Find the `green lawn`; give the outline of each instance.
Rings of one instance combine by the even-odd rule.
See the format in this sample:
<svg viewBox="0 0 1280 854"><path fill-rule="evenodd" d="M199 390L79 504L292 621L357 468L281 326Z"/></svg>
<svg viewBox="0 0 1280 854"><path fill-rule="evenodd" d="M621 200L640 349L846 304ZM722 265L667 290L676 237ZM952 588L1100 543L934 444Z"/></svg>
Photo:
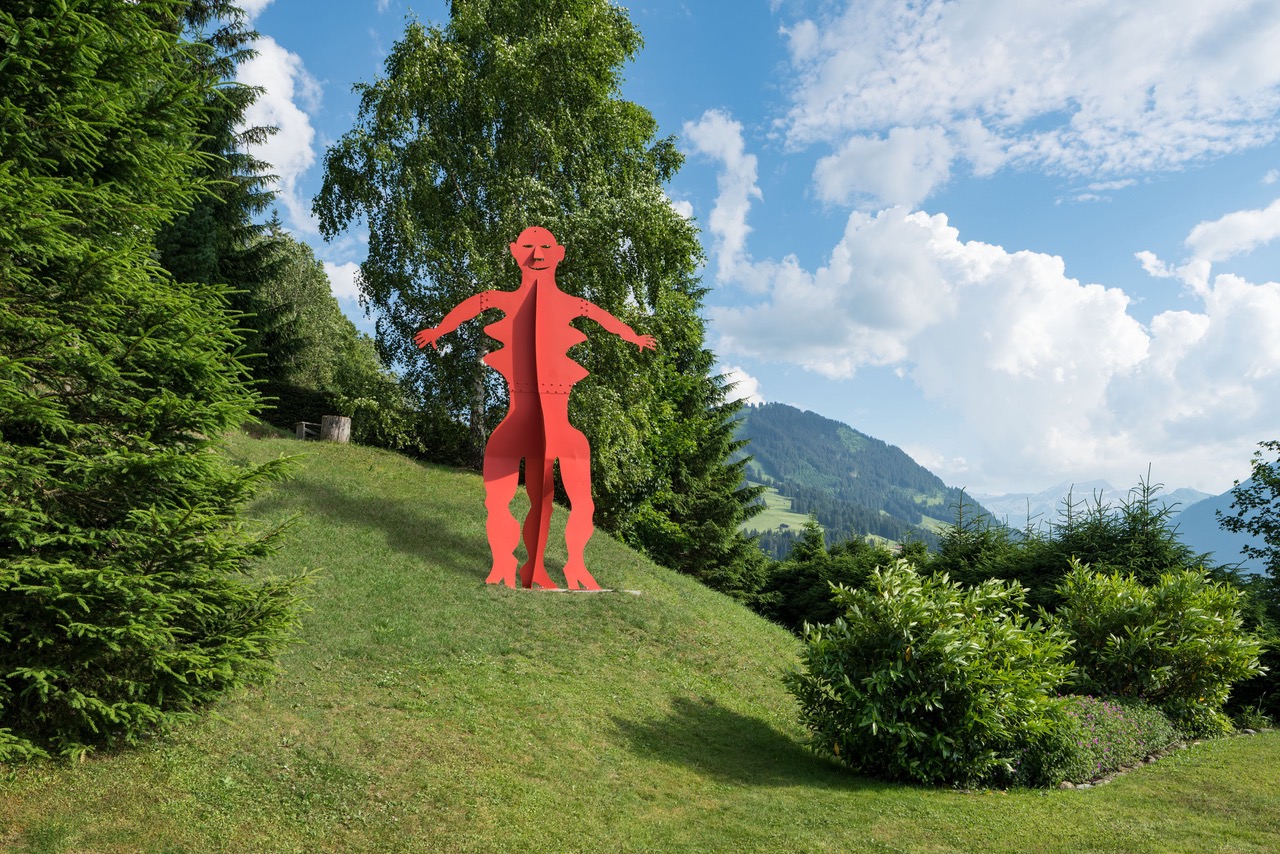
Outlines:
<svg viewBox="0 0 1280 854"><path fill-rule="evenodd" d="M262 572L308 568L316 574L300 645L287 655L277 683L229 697L204 718L135 748L73 764L47 763L0 772L0 850L41 852L460 851L1280 851L1280 734L1222 740L1193 747L1096 789L1076 791L953 792L865 781L808 755L778 674L794 662L797 643L790 635L697 584L655 566L601 535L588 546L589 567L606 587L643 590L642 596L520 592L484 586L488 563L479 477L364 448L238 437L230 445L235 457L258 460L305 449L311 453L293 480L253 508L264 520L301 513L286 547ZM552 565L563 561L563 543L552 543Z"/></svg>

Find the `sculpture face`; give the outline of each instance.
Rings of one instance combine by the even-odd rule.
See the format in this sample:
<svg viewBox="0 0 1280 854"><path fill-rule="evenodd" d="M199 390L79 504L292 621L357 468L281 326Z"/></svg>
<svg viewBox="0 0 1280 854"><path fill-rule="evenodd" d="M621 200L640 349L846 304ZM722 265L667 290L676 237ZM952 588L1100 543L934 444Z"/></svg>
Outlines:
<svg viewBox="0 0 1280 854"><path fill-rule="evenodd" d="M549 230L539 227L531 227L525 229L514 243L510 243L510 251L521 268L533 271L553 270L564 257L565 248L557 243L555 238Z"/></svg>

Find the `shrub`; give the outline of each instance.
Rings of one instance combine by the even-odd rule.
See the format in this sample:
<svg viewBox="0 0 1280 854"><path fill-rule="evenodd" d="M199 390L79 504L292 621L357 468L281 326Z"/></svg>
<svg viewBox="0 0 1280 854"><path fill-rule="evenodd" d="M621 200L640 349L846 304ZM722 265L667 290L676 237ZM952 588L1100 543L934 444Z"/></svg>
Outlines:
<svg viewBox="0 0 1280 854"><path fill-rule="evenodd" d="M1083 782L1137 764L1150 754L1168 747L1179 739L1179 733L1166 715L1157 709L1138 701L1121 701L1075 695L1062 698L1067 719L1067 750L1061 765L1053 769L1053 776L1077 782Z"/></svg>
<svg viewBox="0 0 1280 854"><path fill-rule="evenodd" d="M1055 620L1074 642L1071 658L1076 667L1074 686L1087 693L1142 700L1163 710L1185 734L1194 736L1220 734L1231 729L1222 709L1233 683L1259 672L1259 640L1243 630L1239 608L1243 592L1229 584L1210 581L1203 572L1184 571L1163 574L1150 588L1141 584L1131 575L1095 572L1074 560L1058 589L1064 600Z"/></svg>
<svg viewBox="0 0 1280 854"><path fill-rule="evenodd" d="M921 576L905 561L872 572L866 589L832 588L846 615L829 626L805 627L802 669L787 676L788 687L799 702L802 720L811 733L811 748L859 771L888 778L965 785L1012 781L1017 776L1038 784L1051 762L1041 760L1061 733L1062 713L1052 693L1070 671L1063 658L1070 643L1059 629L1029 622L1021 613L1026 591L1016 584L988 581L966 590L944 576ZM1023 769L1016 764L1026 756L1035 768Z"/></svg>

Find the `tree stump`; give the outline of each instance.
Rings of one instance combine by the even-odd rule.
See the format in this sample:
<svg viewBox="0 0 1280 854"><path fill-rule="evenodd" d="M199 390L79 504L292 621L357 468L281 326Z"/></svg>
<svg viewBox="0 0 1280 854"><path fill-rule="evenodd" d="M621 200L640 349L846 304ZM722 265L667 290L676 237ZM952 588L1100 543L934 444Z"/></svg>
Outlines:
<svg viewBox="0 0 1280 854"><path fill-rule="evenodd" d="M351 421L349 417L326 415L322 417L320 436L321 440L342 443L348 443L350 439Z"/></svg>

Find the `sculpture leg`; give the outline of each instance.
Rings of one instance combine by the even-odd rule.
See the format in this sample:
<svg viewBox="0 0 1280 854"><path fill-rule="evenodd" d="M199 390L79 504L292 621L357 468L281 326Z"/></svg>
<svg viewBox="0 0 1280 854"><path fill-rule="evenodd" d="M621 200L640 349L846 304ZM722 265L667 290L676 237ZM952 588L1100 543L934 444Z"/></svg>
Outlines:
<svg viewBox="0 0 1280 854"><path fill-rule="evenodd" d="M516 585L517 563L514 553L520 537L520 527L510 510L510 504L518 487L520 455L517 443L518 433L510 429L508 417L493 433L486 449L483 475L485 484L487 519L486 528L493 559L492 569L485 582L491 584L505 584L513 589Z"/></svg>
<svg viewBox="0 0 1280 854"><path fill-rule="evenodd" d="M555 456L559 458L561 475L570 503L569 519L566 528L567 562L564 569L567 588L571 589L582 588L596 590L601 588L585 567L584 549L594 530L593 518L594 512L590 478L590 447L585 435L572 426L568 419L568 395L548 395L549 398L557 398L554 412L545 402L548 457Z"/></svg>
<svg viewBox="0 0 1280 854"><path fill-rule="evenodd" d="M543 459L537 459L531 456L526 461L526 489L530 502L530 508L523 527L523 539L528 556L524 565L520 570L520 579L523 586L529 588L535 585L542 588L556 588L555 584L547 573L545 566L545 547L552 509L551 502L553 487L551 464L543 454Z"/></svg>

